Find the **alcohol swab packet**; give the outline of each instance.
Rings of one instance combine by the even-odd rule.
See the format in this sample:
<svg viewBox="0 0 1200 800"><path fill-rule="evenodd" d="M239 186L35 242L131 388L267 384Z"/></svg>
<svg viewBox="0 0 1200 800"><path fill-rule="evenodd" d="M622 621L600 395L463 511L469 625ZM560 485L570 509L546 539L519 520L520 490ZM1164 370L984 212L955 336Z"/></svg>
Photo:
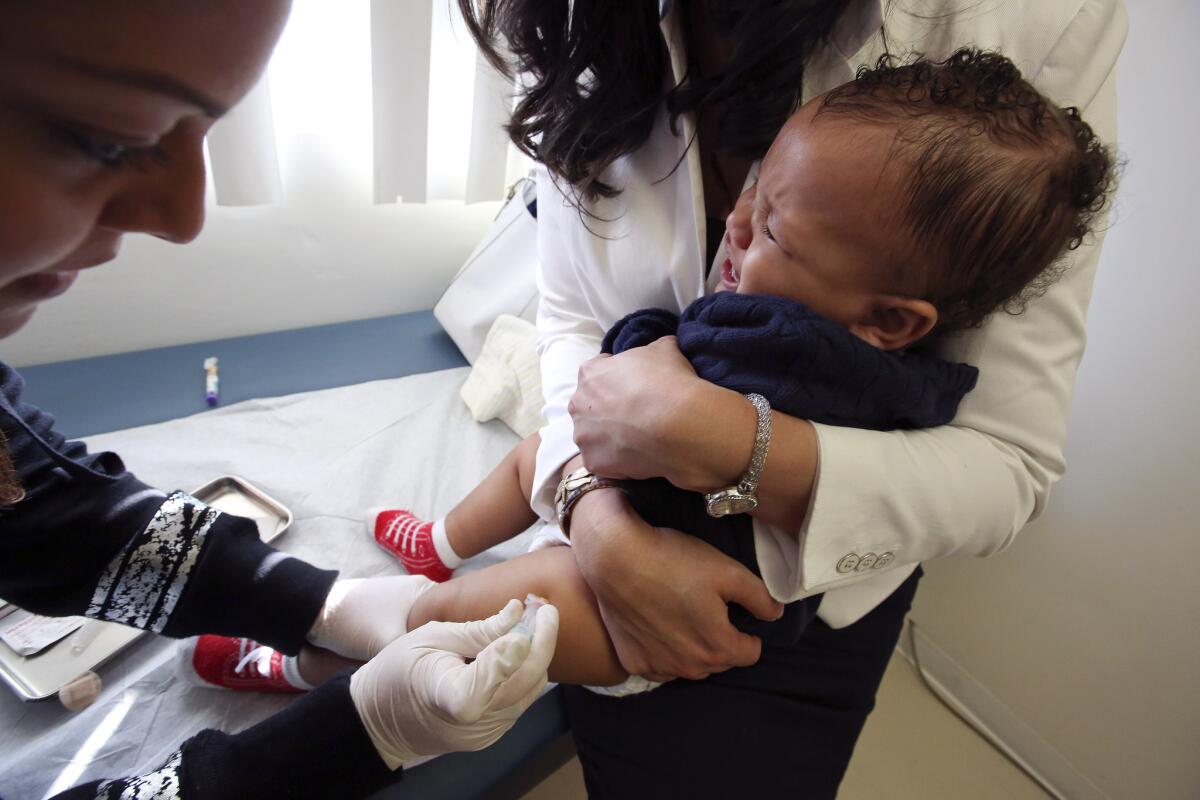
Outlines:
<svg viewBox="0 0 1200 800"><path fill-rule="evenodd" d="M82 626L87 620L81 616L63 617L45 617L23 610L19 610L6 616L0 628L0 639L19 655L28 657L38 653L69 635Z"/></svg>

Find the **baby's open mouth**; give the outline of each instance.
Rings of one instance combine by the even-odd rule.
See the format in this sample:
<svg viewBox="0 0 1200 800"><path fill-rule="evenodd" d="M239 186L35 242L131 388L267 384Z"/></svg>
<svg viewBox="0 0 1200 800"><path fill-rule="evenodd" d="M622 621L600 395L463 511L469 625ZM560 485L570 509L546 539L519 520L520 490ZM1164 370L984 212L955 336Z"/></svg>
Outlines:
<svg viewBox="0 0 1200 800"><path fill-rule="evenodd" d="M722 281L731 288L737 286L739 282L739 276L738 271L734 266L731 259L727 258L723 263L722 268Z"/></svg>

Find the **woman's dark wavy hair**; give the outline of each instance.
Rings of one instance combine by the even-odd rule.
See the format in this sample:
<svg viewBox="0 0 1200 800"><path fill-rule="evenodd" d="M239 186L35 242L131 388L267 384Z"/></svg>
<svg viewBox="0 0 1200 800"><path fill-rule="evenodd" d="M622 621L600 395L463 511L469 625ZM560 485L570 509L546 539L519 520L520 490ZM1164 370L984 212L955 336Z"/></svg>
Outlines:
<svg viewBox="0 0 1200 800"><path fill-rule="evenodd" d="M825 94L815 120L824 115L846 115L865 122L898 126L893 155L907 163L901 182L899 218L908 231L910 272L919 274L925 287L924 297L939 309L939 331L976 327L998 307L1015 314L1059 278L1066 263L1059 257L1083 243L1115 182L1114 158L1074 108L1057 108L1025 81L1012 61L999 54L965 47L941 62L918 58L905 64L886 55L872 68L861 68L854 80Z"/></svg>
<svg viewBox="0 0 1200 800"><path fill-rule="evenodd" d="M722 74L701 79L691 66L679 85L671 85L668 53L659 30L659 0L632 0L622 3L598 0L459 0L460 9L473 37L490 63L509 75L515 67L530 79L506 127L514 144L574 188L579 197L613 196L620 191L600 178L617 158L635 151L649 138L660 104L665 103L674 127L682 114L725 101L714 145L715 153L760 159L798 102L805 60L831 31L849 0L687 0L705 4L714 22L735 44L729 65ZM515 62L510 63L499 44L503 41Z"/></svg>

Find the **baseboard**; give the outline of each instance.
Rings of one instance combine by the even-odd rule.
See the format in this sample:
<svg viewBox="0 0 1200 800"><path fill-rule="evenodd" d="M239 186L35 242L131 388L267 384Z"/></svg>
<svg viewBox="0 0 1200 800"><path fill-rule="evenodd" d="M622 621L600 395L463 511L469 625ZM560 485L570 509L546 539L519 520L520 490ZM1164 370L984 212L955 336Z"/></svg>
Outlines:
<svg viewBox="0 0 1200 800"><path fill-rule="evenodd" d="M915 667L919 666L932 690L958 713L994 746L1016 763L1051 794L1061 800L1112 800L1109 796L1075 768L1068 759L1024 722L910 621L897 649ZM911 648L915 645L917 653L915 658Z"/></svg>

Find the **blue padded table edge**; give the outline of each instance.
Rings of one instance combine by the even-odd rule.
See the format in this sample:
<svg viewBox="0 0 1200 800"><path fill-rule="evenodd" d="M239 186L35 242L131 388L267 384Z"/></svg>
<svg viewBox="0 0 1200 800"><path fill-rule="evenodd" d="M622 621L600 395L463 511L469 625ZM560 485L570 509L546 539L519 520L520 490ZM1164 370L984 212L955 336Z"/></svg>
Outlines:
<svg viewBox="0 0 1200 800"><path fill-rule="evenodd" d="M468 363L428 310L397 315L19 368L27 383L25 400L55 415L58 430L70 439L178 418L205 410L203 360L211 355L219 358L220 402L222 406L253 398L279 396L462 366Z"/></svg>
<svg viewBox="0 0 1200 800"><path fill-rule="evenodd" d="M55 415L59 432L75 438L173 419L205 411L203 359L212 355L219 358L221 406L254 398L292 394L463 366L468 363L428 310L370 319L19 368L27 383L25 400ZM526 769L547 769L540 755L562 740L568 729L559 688L542 697L498 744L481 752L448 755L410 770L400 782L376 796L392 798L491 798L498 786Z"/></svg>

